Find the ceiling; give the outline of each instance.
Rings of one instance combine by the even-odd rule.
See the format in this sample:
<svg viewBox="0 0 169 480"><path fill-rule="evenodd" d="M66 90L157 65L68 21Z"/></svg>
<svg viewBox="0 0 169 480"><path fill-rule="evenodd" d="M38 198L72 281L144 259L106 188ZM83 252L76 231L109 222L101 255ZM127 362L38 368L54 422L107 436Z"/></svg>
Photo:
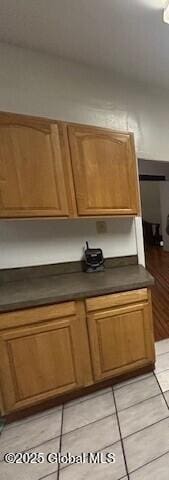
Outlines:
<svg viewBox="0 0 169 480"><path fill-rule="evenodd" d="M169 88L169 25L162 23L162 10L167 0L11 0L0 0L0 41L43 51L90 65L112 70L140 81L163 87Z"/></svg>

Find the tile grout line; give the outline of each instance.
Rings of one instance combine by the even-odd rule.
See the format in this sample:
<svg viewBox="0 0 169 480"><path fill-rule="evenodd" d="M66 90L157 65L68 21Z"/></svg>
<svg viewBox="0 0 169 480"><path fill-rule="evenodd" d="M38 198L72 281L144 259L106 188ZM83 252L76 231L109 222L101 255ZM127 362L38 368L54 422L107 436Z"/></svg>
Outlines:
<svg viewBox="0 0 169 480"><path fill-rule="evenodd" d="M108 448L108 447L112 447L116 444L119 443L121 444L120 438L119 440L117 440L108 445L107 444L102 446L102 448L98 450L100 452ZM69 465L70 464L63 466L61 470L63 470L71 466L71 464ZM117 480L120 480L126 476L126 475L124 476ZM116 416L115 412L113 415ZM96 422L92 422L92 424L94 423ZM63 434L62 437L64 436ZM105 418L104 416L103 418ZM107 416L106 418L108 418ZM91 425L90 423L89 425Z"/></svg>
<svg viewBox="0 0 169 480"><path fill-rule="evenodd" d="M89 398L84 399L84 400L79 397L79 401L78 401L73 405L73 401L72 399L72 404L70 405L66 405L68 404L64 403L64 407L67 411L67 409L72 407L73 406L75 406L86 402L87 401L92 400L97 397L98 399L98 397L107 395L111 393L112 392L105 392L104 394L104 388L102 393L101 390L99 394L99 391L91 397L90 398L91 393L90 395L89 393ZM75 401L77 400L75 399L74 399ZM110 389L111 391L111 386Z"/></svg>
<svg viewBox="0 0 169 480"><path fill-rule="evenodd" d="M10 430L11 428L15 428L19 427L22 422L26 425L32 421L36 422L34 421L41 419L39 418L44 418L46 416L53 415L51 414L55 412L49 410L53 410L57 409L58 411L62 409L63 405L58 405L60 406L53 407L50 409L44 411L38 414L31 415L30 419L29 417L25 419L25 418L19 420L17 421L21 423L19 425L13 424L16 422L10 423L12 424L7 424L4 426L5 430Z"/></svg>
<svg viewBox="0 0 169 480"><path fill-rule="evenodd" d="M127 386L143 381L147 379L153 375L153 371L152 371L148 373L146 373L144 378L140 378L140 376L134 378L133 381L128 380L127 382L127 379L125 384L120 384L120 383L115 384L112 386L113 390L114 391L124 388Z"/></svg>
<svg viewBox="0 0 169 480"><path fill-rule="evenodd" d="M110 414L102 417L98 419L93 421L81 426L67 432L63 434L64 438L66 435L70 435L69 434L79 430L83 428L87 427L103 420L107 418L111 417L115 415L115 412L114 412ZM115 441L114 443L116 443Z"/></svg>
<svg viewBox="0 0 169 480"><path fill-rule="evenodd" d="M169 405L168 404L165 396L165 392L163 392L162 388L158 380L158 377L157 379L155 372L154 375L158 384L163 397L168 409L169 409Z"/></svg>
<svg viewBox="0 0 169 480"><path fill-rule="evenodd" d="M54 409L58 408L58 410L62 408L63 405L64 405L64 409L70 408L73 406L73 402L72 405L67 405L69 404L65 403L62 405L60 405L53 407L52 408L45 411L40 413L40 412L34 415L29 418L23 419L23 421L26 424L32 421L35 421L39 419L52 414ZM103 391L97 392L96 391L90 399L90 392L88 398L84 399L84 400L79 397L79 401L75 404L77 405L93 399L93 398L103 396L101 395L106 395L111 392L105 392L104 394L104 388ZM122 385L117 388L115 388L117 384L111 387L106 387L112 389L113 387L113 391L115 391L124 388L129 385L137 383L143 381L144 379L140 378L141 377L136 377L134 381L128 383L127 381L126 385ZM11 423L12 424L5 424L3 429L9 430L11 428L15 428L21 426L19 425L15 425ZM147 374L147 378L145 377L145 381L147 379L152 375L150 374L154 375L154 372ZM22 423L22 419L17 421ZM164 371L169 370L168 368ZM131 407L127 407L125 408L129 408ZM158 372L161 373L163 372Z"/></svg>
<svg viewBox="0 0 169 480"><path fill-rule="evenodd" d="M63 430L63 426L64 410L64 405L63 403L62 411L61 426L60 438L59 451L61 453L62 444L62 440L63 434L62 435ZM58 464L57 477L57 479L55 480L59 480L60 474L60 464Z"/></svg>
<svg viewBox="0 0 169 480"><path fill-rule="evenodd" d="M113 446L118 443L119 444L121 445L121 440L117 440L117 441L112 443L108 445L103 446L102 448L98 450L98 452L102 452L102 451L107 449L108 448ZM64 470L70 466L70 467L73 465L69 464L71 465L67 465L63 466L61 470L63 471ZM124 475L117 480L124 480L122 479L126 478L126 474Z"/></svg>
<svg viewBox="0 0 169 480"><path fill-rule="evenodd" d="M55 435L55 437L48 438L48 440L46 440L43 442L42 443L38 443L38 445L33 445L33 447L27 447L23 450L18 450L21 451L21 453L29 452L29 451L39 447L42 445L42 446L49 442L52 442L53 440L57 440L57 438L60 438L60 435ZM0 458L0 464L3 463L4 460L1 460Z"/></svg>
<svg viewBox="0 0 169 480"><path fill-rule="evenodd" d="M135 469L129 472L129 476L130 475L140 470L146 466L149 465L154 462L158 460L168 454L169 454L169 450L166 451L166 452L157 457L156 457L142 465Z"/></svg>
<svg viewBox="0 0 169 480"><path fill-rule="evenodd" d="M57 410L62 409L63 405L65 409L71 408L73 405L68 405L65 403L62 405L55 406L57 407L50 407L52 408L41 413L40 412L34 415L29 418L23 419L23 422L25 422L25 424L32 422L30 421L35 421L46 416L50 415L55 412L49 410L59 409ZM103 392L99 391L94 394L91 398L86 398L88 399L81 400L79 396L79 401L74 405L78 405L85 402L93 399L96 397L105 396L103 395L107 395L111 392L107 392L104 393L104 389L103 388ZM11 423L12 424L5 424L3 430L5 429L8 430L12 428L16 428L20 426L21 425L15 425ZM22 418L21 420L18 420L18 422L22 422ZM109 386L110 390L111 391L111 387L110 388ZM90 397L90 393L89 396Z"/></svg>
<svg viewBox="0 0 169 480"><path fill-rule="evenodd" d="M56 480L57 480L57 471L53 471L55 472L52 472L48 474L37 479L38 480L45 480L49 478L49 480L51 476L56 473Z"/></svg>
<svg viewBox="0 0 169 480"><path fill-rule="evenodd" d="M169 368L167 368L163 370L157 371L156 367L154 370L154 373L155 371L157 375L158 373L158 375L167 371L169 371ZM158 367L157 366L157 368L158 368Z"/></svg>
<svg viewBox="0 0 169 480"><path fill-rule="evenodd" d="M29 447L25 447L27 448L22 451L20 452L23 453L24 453L31 450L38 448L40 446L42 446L49 442L50 442L56 439L60 438L61 434L57 435L54 435L56 436L46 439L48 440L43 441L43 443L37 444L32 447L33 446ZM59 409L62 410L61 419L61 426L62 428L62 424L63 408L63 404L62 407ZM2 460L0 460L0 463L4 461Z"/></svg>
<svg viewBox="0 0 169 480"><path fill-rule="evenodd" d="M75 429L65 433L64 436L67 435L72 432L88 426L92 424L100 421L113 415L114 414L112 414L97 420L96 420L93 422L88 423L87 425L84 425ZM155 398L158 396L162 395L164 399L168 409L169 409L169 407L167 403L165 398L164 393L161 388L154 372L153 374L159 386L160 390L161 393L153 397L149 397L151 398ZM145 427L144 428L125 437L123 438L127 438L133 435L138 432L154 425L169 417L166 417L154 423ZM59 437L59 435L54 436L56 437L50 438L44 442L42 443L44 444ZM128 410L126 409L131 408L139 404L135 404L122 410L120 411ZM38 447L38 446L42 444L38 444L33 447L29 448L30 449ZM150 399L146 399L141 402L138 403L140 404ZM106 392L108 393L102 394L105 395L110 392ZM46 412L45 413L43 416L44 418L44 415L47 415ZM30 420L26 423L26 424L30 422ZM63 406L62 408L62 413L63 411ZM136 382L132 382L132 384L134 383ZM114 443L116 443L115 441ZM60 408L61 410L61 407Z"/></svg>
<svg viewBox="0 0 169 480"><path fill-rule="evenodd" d="M129 438L134 435L139 433L160 423L163 421L168 419L169 421L169 413L167 416L163 418L152 424L146 426L141 429L138 430L134 432L129 434L129 435L123 437L123 440L125 440Z"/></svg>
<svg viewBox="0 0 169 480"><path fill-rule="evenodd" d="M156 354L156 358L163 355L169 354L169 350L165 351L167 352L157 353Z"/></svg>
<svg viewBox="0 0 169 480"><path fill-rule="evenodd" d="M113 388L112 389L112 393L114 401L116 414L118 426L119 430L120 438L122 449L124 460L127 476L128 480L129 480L129 475L127 463L125 452L123 441L121 430L119 416L118 417L118 412L116 402L115 396Z"/></svg>
<svg viewBox="0 0 169 480"><path fill-rule="evenodd" d="M71 432L67 432L64 434L62 432L62 437L65 436L64 437L83 428L87 427L103 420L106 418L109 418L117 415L116 414L115 412L110 415L108 415L105 417L103 417L98 420L96 420L87 424L70 431ZM36 448L49 442L54 440L58 438L60 438L61 435L57 435L51 438L50 438L42 443L38 444L39 445L35 445L32 447L26 447L26 449L21 452L23 453ZM119 441L117 439L115 442L111 443L111 445L113 445ZM110 445L106 445L102 448L106 448ZM0 462L3 462L3 460L0 460ZM62 431L63 431L63 425L62 427ZM66 468L66 465L65 467L62 468Z"/></svg>
<svg viewBox="0 0 169 480"><path fill-rule="evenodd" d="M29 452L29 451L37 448L46 444L47 443L57 439L60 438L60 435L55 435L57 436L52 437L47 440L43 441L44 442L39 444L32 446L34 447L26 447L26 449L22 450L18 450L21 451L21 453ZM3 463L4 460L3 459L1 460L0 458L0 464Z"/></svg>
<svg viewBox="0 0 169 480"><path fill-rule="evenodd" d="M160 388L160 392L157 394L149 397L136 403L122 409L118 409L119 414L120 413L130 409L131 408L135 407L142 404L143 403L150 401L148 400L153 400L153 399L161 396L161 390Z"/></svg>
<svg viewBox="0 0 169 480"><path fill-rule="evenodd" d="M64 437L74 432L89 426L101 421L106 418L112 417L112 416L116 414L116 410L118 412L116 404L116 400L115 403L115 413L113 413L111 414L96 420L87 424L65 433L65 434L62 433L62 437L65 436ZM153 426L154 425L168 418L169 418L168 416L167 416L150 425L146 426L145 427L134 432L122 438L124 438L125 439L130 437L135 434L140 432L141 431ZM55 437L50 438L41 444L35 445L32 447L31 448L29 447L29 450L34 448L38 448L37 447L57 438L61 436L60 435L56 435ZM112 390L113 394L114 399L115 398L114 393ZM63 433L63 423L62 425L62 431ZM129 407L125 410L128 410L128 408L132 408L133 407ZM63 416L63 409L62 411L62 418ZM28 448L25 450L23 451L27 451L28 449ZM63 417L62 419L62 424L63 422ZM162 394L156 396L156 397L161 395ZM63 404L63 408L64 410L64 406ZM169 408L168 406L167 404L167 408ZM113 442L113 444L117 442ZM143 401L144 402L139 402L141 403L145 402Z"/></svg>

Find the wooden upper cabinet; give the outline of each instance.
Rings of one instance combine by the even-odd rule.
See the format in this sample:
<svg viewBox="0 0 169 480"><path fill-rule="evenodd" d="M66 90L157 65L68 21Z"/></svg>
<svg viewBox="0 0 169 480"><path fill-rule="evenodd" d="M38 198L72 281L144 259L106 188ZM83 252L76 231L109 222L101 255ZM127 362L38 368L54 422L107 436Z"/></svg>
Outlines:
<svg viewBox="0 0 169 480"><path fill-rule="evenodd" d="M0 116L0 217L24 217L45 216L66 217L73 216L75 208L72 185L71 170L67 142L67 138L64 125L59 122L33 117L1 113Z"/></svg>
<svg viewBox="0 0 169 480"><path fill-rule="evenodd" d="M139 210L138 183L133 135L129 133L122 133L96 127L85 126L76 124L70 124L48 119L5 113L0 113L0 218L29 217L70 217L114 215L136 215Z"/></svg>
<svg viewBox="0 0 169 480"><path fill-rule="evenodd" d="M107 129L72 124L68 126L68 131L73 171L78 212L79 216L102 215L134 215L138 213L139 204L138 193L138 184L136 162L133 135L129 133L114 132Z"/></svg>

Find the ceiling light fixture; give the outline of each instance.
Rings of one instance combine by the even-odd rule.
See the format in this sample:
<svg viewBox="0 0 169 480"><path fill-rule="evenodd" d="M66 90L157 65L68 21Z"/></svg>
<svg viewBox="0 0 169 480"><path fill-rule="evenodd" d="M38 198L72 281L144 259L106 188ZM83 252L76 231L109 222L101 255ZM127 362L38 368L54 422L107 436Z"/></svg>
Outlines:
<svg viewBox="0 0 169 480"><path fill-rule="evenodd" d="M167 2L167 4L164 10L163 17L164 22L169 24L169 2Z"/></svg>

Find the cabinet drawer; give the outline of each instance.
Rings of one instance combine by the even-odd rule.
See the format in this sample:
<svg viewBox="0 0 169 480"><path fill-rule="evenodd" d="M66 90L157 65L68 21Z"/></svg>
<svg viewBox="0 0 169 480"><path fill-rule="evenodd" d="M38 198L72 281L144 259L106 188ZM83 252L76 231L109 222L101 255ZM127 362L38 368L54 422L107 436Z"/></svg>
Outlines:
<svg viewBox="0 0 169 480"><path fill-rule="evenodd" d="M19 326L29 325L43 322L49 320L53 319L57 319L69 316L72 316L76 314L76 302L65 302L67 303L57 304L46 306L36 307L14 311L6 313L0 313L0 331L5 329L12 328Z"/></svg>
<svg viewBox="0 0 169 480"><path fill-rule="evenodd" d="M97 311L97 310L110 308L118 306L127 305L135 303L147 301L148 299L148 292L146 288L142 289L132 291L122 292L115 294L107 295L98 297L94 297L86 300L86 306L87 312Z"/></svg>

